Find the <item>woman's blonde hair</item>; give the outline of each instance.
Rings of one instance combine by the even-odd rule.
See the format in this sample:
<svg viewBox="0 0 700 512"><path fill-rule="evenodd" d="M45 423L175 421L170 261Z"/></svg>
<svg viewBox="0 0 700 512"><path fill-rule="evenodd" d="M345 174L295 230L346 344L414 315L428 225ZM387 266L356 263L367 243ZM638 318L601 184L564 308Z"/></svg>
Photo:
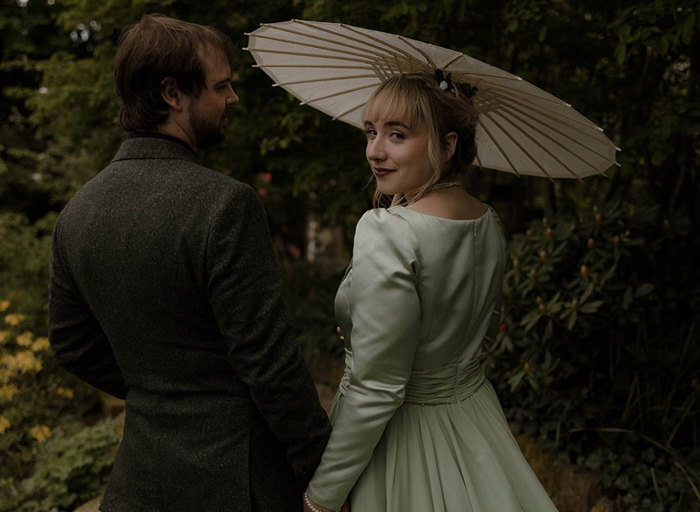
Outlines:
<svg viewBox="0 0 700 512"><path fill-rule="evenodd" d="M472 100L473 93L470 85L452 84L449 90L441 90L435 76L425 73L397 75L386 80L374 91L363 112L363 119L385 119L400 120L412 130L426 129L428 134L428 157L432 170L431 178L422 186L415 190L395 195L392 199L392 205L418 200L430 186L444 178L461 181L470 169L476 153L475 136L477 116ZM449 148L446 135L451 132L457 133L457 143L453 156L446 161L443 155ZM379 204L382 194L376 190L374 199L375 205Z"/></svg>

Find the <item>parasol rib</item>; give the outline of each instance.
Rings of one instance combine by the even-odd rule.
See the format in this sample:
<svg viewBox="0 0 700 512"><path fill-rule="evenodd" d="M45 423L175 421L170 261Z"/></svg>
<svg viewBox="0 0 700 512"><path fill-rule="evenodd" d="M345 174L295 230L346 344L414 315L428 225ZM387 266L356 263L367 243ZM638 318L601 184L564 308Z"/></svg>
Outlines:
<svg viewBox="0 0 700 512"><path fill-rule="evenodd" d="M307 53L287 51L256 48L251 51L262 53L272 53L276 55L285 55L298 56L312 58L320 58L332 60L338 60L337 56ZM342 57L342 61L358 62L367 64L371 64L374 62L368 58L362 58ZM244 48L244 50L249 50L249 48Z"/></svg>
<svg viewBox="0 0 700 512"><path fill-rule="evenodd" d="M532 130L538 133L550 141L581 162L586 166L594 170L599 173L602 173L594 163L585 159L577 153L550 135L544 132L535 126L529 123L511 112L509 116L513 116L509 120L514 127L518 128L516 124L512 122L512 119L516 120ZM550 151L548 147L542 144L539 144L540 147L559 163L566 168L576 177L580 180L581 179L575 171L562 161L559 158L556 154ZM602 158L611 165L613 164L608 157L597 153L591 150L594 153ZM534 143L535 139L530 136L530 138ZM527 133L521 129L521 133ZM501 115L499 112L495 114Z"/></svg>
<svg viewBox="0 0 700 512"><path fill-rule="evenodd" d="M341 118L346 115L364 106L367 102L365 101L339 114L332 117L332 120L336 120Z"/></svg>
<svg viewBox="0 0 700 512"><path fill-rule="evenodd" d="M285 27L276 25L262 25L267 28L289 33L305 37L309 39L326 42L330 43L337 46L342 46L360 51L363 51L376 56L380 56L386 53L385 49L371 45L368 49L366 44L359 40L354 40L357 42L363 44L363 47L353 45L341 40L327 38L311 32L302 32ZM304 26L307 26L313 30L323 30L319 27L313 26L297 20L293 20L294 23ZM326 29L325 32L338 36L339 34L333 32ZM370 49L371 48L375 48L375 50Z"/></svg>
<svg viewBox="0 0 700 512"><path fill-rule="evenodd" d="M529 151L525 148L506 130L503 127L498 121L494 119L490 112L489 113L483 114L500 129L503 134L507 137L540 169L545 176L551 180L553 180L552 176L548 173L544 167L535 159Z"/></svg>
<svg viewBox="0 0 700 512"><path fill-rule="evenodd" d="M561 124L567 128L591 140L602 144L601 139L592 134L581 129L574 125L567 123L570 120L587 128L594 131L595 134L601 136L602 134L602 129L587 123L582 123L579 119L560 113L539 105L537 105L537 108L531 107L528 112L517 110L524 115L529 115L536 114ZM524 104L516 100L512 97L504 96L501 93L493 92L494 96L499 99L499 105L509 104L512 109L514 104L528 110L531 105L530 103ZM547 112L550 112L560 117L552 116ZM619 148L614 148L619 151Z"/></svg>
<svg viewBox="0 0 700 512"><path fill-rule="evenodd" d="M370 52L353 46L347 45L343 48L332 48L300 41L291 41L276 37L259 34L246 34L255 39L262 39L311 48L340 53L357 57L367 58L378 57L382 57L383 55L377 52ZM276 50L270 50L258 48L253 48L247 47L242 50L255 51L264 51L271 52ZM354 52L344 48L352 48L358 50L358 52ZM341 58L343 57L336 56L335 58Z"/></svg>
<svg viewBox="0 0 700 512"><path fill-rule="evenodd" d="M341 24L336 24L340 27L360 35L369 39L372 41L379 42L380 45L373 44L365 40L359 39L340 32L334 32L326 28L308 23L301 20L293 20L293 22L319 31L326 32L338 37L341 37L368 47L376 49L380 52L378 55L385 54L392 54L392 52L388 51L387 47L397 52L397 56L402 55L406 57L410 60L415 60L415 57L404 51L380 40L358 31L347 25ZM343 44L336 40L334 40L334 44ZM309 34L305 34L312 38L313 36Z"/></svg>
<svg viewBox="0 0 700 512"><path fill-rule="evenodd" d="M343 80L361 79L368 78L376 78L376 73L374 74L350 75L345 76L327 77L318 78L295 81L281 83L273 83L273 87L285 86L292 85L298 85L310 83Z"/></svg>
<svg viewBox="0 0 700 512"><path fill-rule="evenodd" d="M535 92L543 92L528 82L521 80L523 82L531 86L536 91L532 91L525 90L520 87L512 87L506 83L500 83L489 80L482 82L489 86L489 88L503 90L516 95L527 98L535 98L539 100L548 102L565 107L571 108L570 104L548 94L542 95ZM462 74L468 76L481 76L476 73L467 72L461 73L456 71L452 71L453 76ZM482 76L489 78L497 78L502 79L506 78L496 75L491 75L483 74Z"/></svg>
<svg viewBox="0 0 700 512"><path fill-rule="evenodd" d="M554 109L531 100L528 98L516 95L511 92L505 93L499 90L491 89L489 92L500 99L506 99L525 108L530 108L537 112L541 112L545 111L559 117L557 118L547 116L554 120L559 119L560 121L567 120L587 128L601 133L603 130L577 112L569 105L560 105L566 109Z"/></svg>
<svg viewBox="0 0 700 512"><path fill-rule="evenodd" d="M303 68L318 69L316 68L325 69L347 69L370 70L374 70L374 67L360 66L359 65L353 66L333 65L311 64L256 64L252 66L254 67L263 69L270 68Z"/></svg>
<svg viewBox="0 0 700 512"><path fill-rule="evenodd" d="M508 112L511 116L530 128L536 131L546 138L550 140L563 149L586 164L590 165L590 163L585 160L576 152L566 145L540 129L523 118L514 113L515 111L527 117L528 113L511 106L508 107L504 106L501 110ZM561 131L555 131L558 135L566 139L601 158L611 162L611 165L616 162L610 160L610 157L599 152L593 148L585 145L578 140ZM543 126L551 127L543 123L539 123ZM602 141L595 141L602 145ZM536 119L531 117L535 121L539 121Z"/></svg>
<svg viewBox="0 0 700 512"><path fill-rule="evenodd" d="M397 36L400 40L411 47L425 58L426 62L430 65L433 70L437 69L439 67L435 63L426 52L416 46L407 39L402 36Z"/></svg>
<svg viewBox="0 0 700 512"><path fill-rule="evenodd" d="M483 123L478 123L481 128L488 136L492 142L511 167L516 175L520 176L520 174L517 170L517 168L511 160L506 151L500 145L497 138L493 136L493 135L486 125ZM477 155L478 153L478 147L477 149Z"/></svg>
<svg viewBox="0 0 700 512"><path fill-rule="evenodd" d="M424 64L420 60L403 49L400 48L380 39L373 36L369 34L364 33L351 26L343 24L339 25L345 29L367 38L382 45L378 47L380 50L387 46L399 54L402 54L410 60ZM344 34L340 34L345 37L349 37Z"/></svg>
<svg viewBox="0 0 700 512"><path fill-rule="evenodd" d="M361 90L369 88L376 87L376 84L370 84L366 85L360 86L350 89L347 89L324 96L303 101L300 104L302 105L311 104L315 102L334 97L340 96Z"/></svg>
<svg viewBox="0 0 700 512"><path fill-rule="evenodd" d="M532 142L539 148L545 152L570 173L572 177L581 180L579 176L569 165L564 162L546 146L539 142L529 133L511 119L507 118L500 112L495 112L493 113L499 116L522 134L526 138ZM587 166L594 170L596 172L598 172L597 168L589 163L585 162ZM491 120L499 126L503 131L503 128L491 116Z"/></svg>

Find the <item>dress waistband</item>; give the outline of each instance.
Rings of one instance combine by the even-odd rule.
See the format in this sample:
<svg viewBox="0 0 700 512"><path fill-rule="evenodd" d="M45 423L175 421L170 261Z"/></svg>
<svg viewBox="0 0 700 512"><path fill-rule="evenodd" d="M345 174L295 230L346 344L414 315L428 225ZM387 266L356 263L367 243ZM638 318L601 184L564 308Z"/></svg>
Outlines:
<svg viewBox="0 0 700 512"><path fill-rule="evenodd" d="M436 368L417 370L412 371L411 375L406 385L404 403L427 405L458 403L468 398L479 389L486 379L478 357L468 362L460 364L454 364ZM339 391L344 394L348 390L352 368L352 354L346 350L344 375L339 387Z"/></svg>

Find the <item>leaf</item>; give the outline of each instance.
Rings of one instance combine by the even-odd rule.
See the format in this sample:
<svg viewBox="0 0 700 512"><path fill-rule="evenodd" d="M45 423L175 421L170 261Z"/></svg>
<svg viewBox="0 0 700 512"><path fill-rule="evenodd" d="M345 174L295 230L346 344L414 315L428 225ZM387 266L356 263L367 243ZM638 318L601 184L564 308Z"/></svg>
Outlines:
<svg viewBox="0 0 700 512"><path fill-rule="evenodd" d="M652 292L655 288L653 284L651 283L642 283L637 289L635 293L635 297L641 297L647 295Z"/></svg>
<svg viewBox="0 0 700 512"><path fill-rule="evenodd" d="M570 316L568 321L567 324L567 328L570 332L572 330L576 322L578 315L576 311L574 311Z"/></svg>
<svg viewBox="0 0 700 512"><path fill-rule="evenodd" d="M548 322L542 337L542 341L545 342L551 338L553 331L553 323L551 319Z"/></svg>
<svg viewBox="0 0 700 512"><path fill-rule="evenodd" d="M585 304L581 307L579 311L582 313L587 313L587 314L596 312L601 305L603 304L603 301L593 301L595 302L590 302Z"/></svg>
<svg viewBox="0 0 700 512"><path fill-rule="evenodd" d="M543 26L542 26L538 34L538 38L539 42L543 42L546 38L547 34L547 26L545 25Z"/></svg>
<svg viewBox="0 0 700 512"><path fill-rule="evenodd" d="M618 64L618 65L622 66L624 63L626 59L626 45L621 43L616 48L614 54L614 56Z"/></svg>
<svg viewBox="0 0 700 512"><path fill-rule="evenodd" d="M694 28L696 20L696 15L693 11L691 14L685 18L681 27L681 38L682 42L686 45L690 45L694 31Z"/></svg>
<svg viewBox="0 0 700 512"><path fill-rule="evenodd" d="M592 281L587 287L580 299L579 303L584 303L590 296L594 289L594 284Z"/></svg>

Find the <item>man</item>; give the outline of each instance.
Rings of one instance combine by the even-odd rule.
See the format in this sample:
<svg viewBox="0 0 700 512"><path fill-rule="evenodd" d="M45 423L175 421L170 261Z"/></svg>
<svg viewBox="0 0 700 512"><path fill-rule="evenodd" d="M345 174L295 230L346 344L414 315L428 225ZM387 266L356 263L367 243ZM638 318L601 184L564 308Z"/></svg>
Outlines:
<svg viewBox="0 0 700 512"><path fill-rule="evenodd" d="M280 296L280 280L262 207L253 188L196 164L195 151L222 141L229 109L239 101L231 86L232 56L230 41L215 29L150 14L125 33L114 59L115 89L121 101L121 124L131 133L110 164L76 194L59 216L54 232L49 303L50 339L55 356L63 367L96 387L126 400L124 435L101 506L103 512L137 512L300 511L303 491L320 459L330 428L294 339Z"/></svg>

